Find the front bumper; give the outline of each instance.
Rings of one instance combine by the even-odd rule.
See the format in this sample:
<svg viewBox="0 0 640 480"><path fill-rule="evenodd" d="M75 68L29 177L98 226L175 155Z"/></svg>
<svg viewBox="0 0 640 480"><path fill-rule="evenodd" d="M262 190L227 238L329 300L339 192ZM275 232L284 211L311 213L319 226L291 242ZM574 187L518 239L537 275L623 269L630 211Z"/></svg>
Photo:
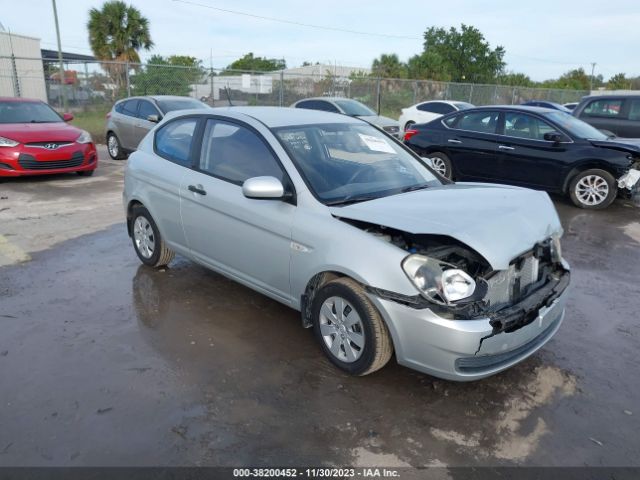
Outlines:
<svg viewBox="0 0 640 480"><path fill-rule="evenodd" d="M619 189L627 189L628 193L632 195L636 193L640 187L640 170L635 169L631 169L618 179L617 183Z"/></svg>
<svg viewBox="0 0 640 480"><path fill-rule="evenodd" d="M497 313L490 317L470 320L455 320L443 318L429 309L418 309L371 294L369 296L384 317L393 339L398 364L441 378L458 381L469 381L484 378L506 369L520 362L541 348L556 332L563 321L567 297L568 271L566 281L561 291L552 292L550 287L547 297L542 290L547 287L541 287L538 304L532 305L531 300L522 302L522 315L530 315L528 323L523 326L514 323L516 306L506 309L504 315Z"/></svg>
<svg viewBox="0 0 640 480"><path fill-rule="evenodd" d="M97 150L93 143L82 144L72 143L67 146L61 147L50 151L43 148L20 145L14 148L10 147L0 147L0 177L12 177L53 174L93 170L97 168Z"/></svg>

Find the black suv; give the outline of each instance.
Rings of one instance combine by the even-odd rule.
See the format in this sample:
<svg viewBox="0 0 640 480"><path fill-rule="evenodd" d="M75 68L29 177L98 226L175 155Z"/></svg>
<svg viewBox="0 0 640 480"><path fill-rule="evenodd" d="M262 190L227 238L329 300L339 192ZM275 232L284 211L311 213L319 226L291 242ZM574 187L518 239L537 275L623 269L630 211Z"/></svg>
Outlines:
<svg viewBox="0 0 640 480"><path fill-rule="evenodd" d="M619 137L636 138L640 138L640 95L597 95L584 97L574 110L572 114L576 117L603 131L610 132Z"/></svg>
<svg viewBox="0 0 640 480"><path fill-rule="evenodd" d="M564 112L545 108L521 106L490 106L453 113L424 124L415 125L405 132L404 142L421 156L429 159L434 169L443 176L460 181L475 181L504 183L560 193L568 195L577 207L592 209L606 208L619 194L634 195L640 183L640 140L610 138L595 128Z"/></svg>

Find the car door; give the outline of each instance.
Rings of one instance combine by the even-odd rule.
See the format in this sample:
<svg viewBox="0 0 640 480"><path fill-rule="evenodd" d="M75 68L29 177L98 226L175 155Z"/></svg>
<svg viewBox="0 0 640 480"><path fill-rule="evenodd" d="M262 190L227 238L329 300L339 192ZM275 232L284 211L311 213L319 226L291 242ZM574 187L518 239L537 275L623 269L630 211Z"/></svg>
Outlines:
<svg viewBox="0 0 640 480"><path fill-rule="evenodd" d="M539 117L527 113L516 111L506 111L500 123L500 130L505 134L500 136L498 147L500 154L499 164L501 175L496 180L507 183L542 189L555 190L561 188L565 173L565 167L569 157L568 153L575 145L570 138L563 133L555 126ZM564 135L564 140L560 142L545 141L544 134L558 131Z"/></svg>
<svg viewBox="0 0 640 480"><path fill-rule="evenodd" d="M444 147L452 163L455 178L459 180L485 180L499 177L497 139L496 130L498 122L499 112L494 110L483 110L462 113L454 117L449 117L445 123L448 128Z"/></svg>
<svg viewBox="0 0 640 480"><path fill-rule="evenodd" d="M291 183L275 154L261 134L244 123L214 118L208 118L204 127L200 151L195 168L184 176L181 187L181 213L184 230L191 253L195 259L233 278L282 301L290 302L290 251L292 223L295 207L292 203L280 200L247 199L242 192L242 183L249 178L260 176L273 176L281 180L285 186Z"/></svg>
<svg viewBox="0 0 640 480"><path fill-rule="evenodd" d="M187 247L180 212L180 190L183 176L190 170L192 162L192 151L198 120L197 116L179 118L168 122L158 129L154 137L154 150L156 155L149 155L140 151L136 164L140 169L138 176L139 180L145 184L144 194L141 198L149 208L165 240L178 251L187 251Z"/></svg>
<svg viewBox="0 0 640 480"><path fill-rule="evenodd" d="M155 115L160 120L161 115L157 108L148 100L141 99L139 102L137 117L137 121L135 123L133 136L135 137L133 140L137 149L137 146L144 137L157 123L148 120L149 115Z"/></svg>
<svg viewBox="0 0 640 480"><path fill-rule="evenodd" d="M625 113L626 120L620 128L620 136L628 138L640 138L640 98L629 98L626 100Z"/></svg>
<svg viewBox="0 0 640 480"><path fill-rule="evenodd" d="M124 102L122 110L122 115L119 120L119 126L117 132L118 137L123 148L127 150L136 150L139 141L136 141L135 128L138 118L137 119L139 100L137 99L131 99Z"/></svg>
<svg viewBox="0 0 640 480"><path fill-rule="evenodd" d="M598 129L611 131L618 136L622 136L626 131L626 122L624 104L625 102L623 98L597 98L590 101L585 106L578 114L578 118L590 124Z"/></svg>

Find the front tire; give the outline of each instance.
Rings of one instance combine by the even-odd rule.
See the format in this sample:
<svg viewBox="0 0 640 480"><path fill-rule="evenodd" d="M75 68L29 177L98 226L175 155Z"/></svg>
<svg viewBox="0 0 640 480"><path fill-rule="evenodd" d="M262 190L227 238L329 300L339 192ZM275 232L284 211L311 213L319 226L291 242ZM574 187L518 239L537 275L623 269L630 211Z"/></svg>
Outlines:
<svg viewBox="0 0 640 480"><path fill-rule="evenodd" d="M374 372L387 364L393 352L393 347L389 332L379 312L366 295L362 287L352 279L344 277L330 282L321 288L313 300L312 313L314 332L324 352L333 364L352 375L362 376Z"/></svg>
<svg viewBox="0 0 640 480"><path fill-rule="evenodd" d="M118 138L112 131L107 136L107 149L110 157L115 160L120 160L125 158L126 156L122 148Z"/></svg>
<svg viewBox="0 0 640 480"><path fill-rule="evenodd" d="M427 154L428 158L431 158L434 170L442 176L450 180L452 179L452 165L450 160L448 156L441 152L433 152L435 153Z"/></svg>
<svg viewBox="0 0 640 480"><path fill-rule="evenodd" d="M146 265L153 267L160 267L165 266L173 260L175 253L167 247L153 219L148 211L145 207L138 205L133 208L131 220L131 236L134 248L140 260Z"/></svg>
<svg viewBox="0 0 640 480"><path fill-rule="evenodd" d="M569 188L569 194L574 205L580 208L595 210L607 208L615 199L617 195L617 185L615 179L609 172L599 169L589 169L578 174L571 180Z"/></svg>

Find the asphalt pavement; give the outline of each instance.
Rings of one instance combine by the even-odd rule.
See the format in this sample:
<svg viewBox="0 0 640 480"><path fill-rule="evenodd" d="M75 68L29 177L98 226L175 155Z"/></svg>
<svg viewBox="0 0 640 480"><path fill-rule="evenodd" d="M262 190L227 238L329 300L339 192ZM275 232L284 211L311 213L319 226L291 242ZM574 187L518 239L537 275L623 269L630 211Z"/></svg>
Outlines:
<svg viewBox="0 0 640 480"><path fill-rule="evenodd" d="M88 179L71 175L0 182L0 390L0 466L87 466L266 465L443 466L520 465L553 466L640 466L640 320L640 202L619 200L606 211L590 212L574 208L565 199L554 198L565 230L563 250L574 271L566 320L556 336L541 351L516 367L486 380L461 384L436 379L391 363L373 375L355 379L339 372L325 359L310 330L301 329L298 313L178 256L166 269L154 270L140 265L126 233L120 200L123 162L104 161L95 176Z"/></svg>

